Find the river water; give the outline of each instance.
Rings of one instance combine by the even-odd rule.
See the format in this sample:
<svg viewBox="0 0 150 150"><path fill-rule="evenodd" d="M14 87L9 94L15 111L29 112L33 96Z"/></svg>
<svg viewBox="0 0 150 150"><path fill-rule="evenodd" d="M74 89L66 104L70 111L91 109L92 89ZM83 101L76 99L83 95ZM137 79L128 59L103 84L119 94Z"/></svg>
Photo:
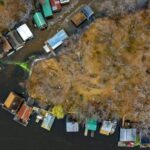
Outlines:
<svg viewBox="0 0 150 150"><path fill-rule="evenodd" d="M66 150L127 150L127 148L117 148L117 142L119 137L118 132L119 129L117 127L117 132L113 135L108 137L100 135L99 133L96 133L94 138L89 137L84 137L83 129L78 133L70 134L65 132L65 120L56 120L52 128L51 133L43 129L31 119L30 124L26 128L17 123L13 121L13 116L7 112L0 108L0 150L61 150L59 149ZM14 91L20 94L24 95L24 89L20 86L20 82L22 82L27 79L27 74L17 66L10 65L6 65L4 70L0 72L0 103L3 103L10 91ZM39 31L33 28L31 24L29 24L35 36L35 38L27 43L25 47L9 58L5 60L18 61L25 61L29 56L33 55L37 55L44 54L43 49L42 51L42 46L44 42L48 37L51 33L51 29L43 31ZM68 32L74 32L75 29L70 27ZM86 2L86 0L81 1ZM139 149L138 147L134 149Z"/></svg>

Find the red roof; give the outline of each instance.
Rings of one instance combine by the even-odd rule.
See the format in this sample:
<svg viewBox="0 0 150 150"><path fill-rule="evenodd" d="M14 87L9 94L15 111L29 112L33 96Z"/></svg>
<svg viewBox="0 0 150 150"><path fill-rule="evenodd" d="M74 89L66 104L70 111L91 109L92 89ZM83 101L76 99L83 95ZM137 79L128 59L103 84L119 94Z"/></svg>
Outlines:
<svg viewBox="0 0 150 150"><path fill-rule="evenodd" d="M24 122L28 122L30 116L32 112L32 108L28 106L25 104L23 104L19 111L17 115L18 119L22 120Z"/></svg>
<svg viewBox="0 0 150 150"><path fill-rule="evenodd" d="M50 0L52 9L54 11L60 11L61 9L61 5L59 0Z"/></svg>

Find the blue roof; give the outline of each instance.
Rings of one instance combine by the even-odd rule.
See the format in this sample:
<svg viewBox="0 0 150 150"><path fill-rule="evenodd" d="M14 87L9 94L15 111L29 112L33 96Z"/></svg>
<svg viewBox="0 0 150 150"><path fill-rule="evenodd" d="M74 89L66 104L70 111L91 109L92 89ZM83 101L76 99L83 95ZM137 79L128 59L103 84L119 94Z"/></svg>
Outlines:
<svg viewBox="0 0 150 150"><path fill-rule="evenodd" d="M150 144L150 133L145 134L142 130L140 134L141 140L141 144Z"/></svg>
<svg viewBox="0 0 150 150"><path fill-rule="evenodd" d="M48 114L44 119L42 124L41 127L46 128L44 129L50 130L53 124L55 117L51 116L53 115Z"/></svg>
<svg viewBox="0 0 150 150"><path fill-rule="evenodd" d="M68 38L68 36L66 32L62 29L63 30L61 30L55 34L52 38L50 38L47 42L52 49L55 49L62 44L64 40Z"/></svg>
<svg viewBox="0 0 150 150"><path fill-rule="evenodd" d="M82 8L82 11L87 18L88 19L94 14L93 10L90 8L92 7L86 6Z"/></svg>

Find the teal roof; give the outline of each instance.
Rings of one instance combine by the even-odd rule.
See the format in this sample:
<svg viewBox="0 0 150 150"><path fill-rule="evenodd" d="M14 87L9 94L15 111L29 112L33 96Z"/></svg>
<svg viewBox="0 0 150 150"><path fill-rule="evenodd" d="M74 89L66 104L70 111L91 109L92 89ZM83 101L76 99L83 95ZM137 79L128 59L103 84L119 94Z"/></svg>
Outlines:
<svg viewBox="0 0 150 150"><path fill-rule="evenodd" d="M53 15L50 3L50 0L44 0L46 1L42 4L42 8L44 16L45 17L51 17Z"/></svg>
<svg viewBox="0 0 150 150"><path fill-rule="evenodd" d="M33 16L34 21L38 28L41 29L45 28L47 25L45 20L41 12L36 12Z"/></svg>
<svg viewBox="0 0 150 150"><path fill-rule="evenodd" d="M97 120L93 119L88 119L86 122L86 126L85 126L87 130L89 130L96 131L97 127Z"/></svg>

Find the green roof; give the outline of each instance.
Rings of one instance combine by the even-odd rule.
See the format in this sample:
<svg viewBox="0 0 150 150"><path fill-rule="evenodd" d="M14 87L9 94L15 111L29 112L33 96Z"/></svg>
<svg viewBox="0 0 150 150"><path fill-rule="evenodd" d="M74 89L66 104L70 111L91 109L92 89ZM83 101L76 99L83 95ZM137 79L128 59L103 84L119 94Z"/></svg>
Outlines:
<svg viewBox="0 0 150 150"><path fill-rule="evenodd" d="M53 15L50 3L50 0L45 0L45 1L42 5L42 7L43 13L45 17L51 17Z"/></svg>
<svg viewBox="0 0 150 150"><path fill-rule="evenodd" d="M96 131L97 127L97 120L93 119L90 119L86 121L86 126L85 126L87 130L89 130Z"/></svg>
<svg viewBox="0 0 150 150"><path fill-rule="evenodd" d="M41 12L36 12L33 16L34 21L38 28L41 29L45 28L47 25L45 20Z"/></svg>

